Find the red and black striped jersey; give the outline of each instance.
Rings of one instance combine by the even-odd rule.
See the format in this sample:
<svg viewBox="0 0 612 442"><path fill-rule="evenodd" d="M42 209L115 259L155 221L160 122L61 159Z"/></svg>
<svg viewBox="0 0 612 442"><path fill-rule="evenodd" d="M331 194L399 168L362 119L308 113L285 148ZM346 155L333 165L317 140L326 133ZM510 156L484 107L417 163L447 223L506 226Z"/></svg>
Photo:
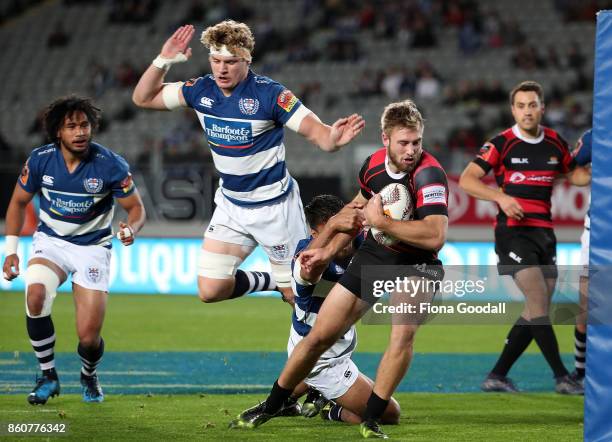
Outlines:
<svg viewBox="0 0 612 442"><path fill-rule="evenodd" d="M520 134L518 127L515 125L488 141L481 149L477 157L473 162L478 164L487 174L492 168L498 185L504 193L515 198L524 210L524 218L519 221L507 217L503 211L499 209L496 222L496 226L519 227L526 226L552 228L551 201L554 179L559 175L571 171L576 165L566 141L555 131L546 127L542 127L541 135L536 139L527 139Z"/></svg>
<svg viewBox="0 0 612 442"><path fill-rule="evenodd" d="M411 196L414 207L414 220L420 220L430 215L441 215L448 216L448 186L446 173L440 164L430 153L423 151L421 158L412 171L400 173L394 173L388 168L387 161L386 148L381 148L367 158L361 168L358 179L362 195L367 199L378 193L386 186L392 183L400 183L406 186ZM395 251L422 254L431 254L431 252L402 243L389 247ZM436 254L430 255L435 258Z"/></svg>

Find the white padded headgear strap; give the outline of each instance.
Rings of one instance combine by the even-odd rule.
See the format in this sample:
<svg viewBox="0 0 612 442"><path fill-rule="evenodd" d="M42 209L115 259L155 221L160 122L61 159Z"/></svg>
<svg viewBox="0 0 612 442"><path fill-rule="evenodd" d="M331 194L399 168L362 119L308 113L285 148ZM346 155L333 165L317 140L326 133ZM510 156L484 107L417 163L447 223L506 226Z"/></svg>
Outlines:
<svg viewBox="0 0 612 442"><path fill-rule="evenodd" d="M28 266L25 277L26 285L26 300L25 305L27 317L35 318L49 316L51 313L53 302L57 294L57 289L60 284L60 277L50 268L41 264L33 264ZM40 315L31 315L28 308L27 301L27 293L28 287L33 284L42 284L45 288L45 299Z"/></svg>
<svg viewBox="0 0 612 442"><path fill-rule="evenodd" d="M211 55L223 56L228 57L239 57L244 59L248 62L252 62L252 56L248 49L241 47L236 48L233 52L225 45L215 46L217 47L211 45L209 49Z"/></svg>

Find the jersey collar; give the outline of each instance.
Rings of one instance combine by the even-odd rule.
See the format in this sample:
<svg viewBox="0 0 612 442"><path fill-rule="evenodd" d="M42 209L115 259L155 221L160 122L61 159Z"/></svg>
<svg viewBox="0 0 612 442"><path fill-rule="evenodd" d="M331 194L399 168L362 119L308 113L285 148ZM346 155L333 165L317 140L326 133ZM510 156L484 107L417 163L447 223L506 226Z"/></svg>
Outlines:
<svg viewBox="0 0 612 442"><path fill-rule="evenodd" d="M541 142L544 138L544 131L542 127L540 126L541 131L540 135L536 138L527 138L521 133L519 128L517 124L516 123L513 127L512 125L512 131L515 136L521 140L529 144L537 144Z"/></svg>

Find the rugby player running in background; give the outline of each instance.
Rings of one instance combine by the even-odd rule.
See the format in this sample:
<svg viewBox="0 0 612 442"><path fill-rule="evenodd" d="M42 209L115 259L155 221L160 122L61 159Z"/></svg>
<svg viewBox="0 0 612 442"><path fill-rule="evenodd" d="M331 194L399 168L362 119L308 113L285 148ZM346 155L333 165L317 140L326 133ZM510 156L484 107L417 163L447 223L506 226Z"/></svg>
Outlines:
<svg viewBox="0 0 612 442"><path fill-rule="evenodd" d="M59 99L48 106L43 119L49 144L34 149L23 169L8 206L5 229L6 239L6 256L3 267L4 278L10 281L19 275L18 236L23 224L26 207L36 193L40 195L39 224L33 237L32 252L25 274L27 331L42 372L27 400L32 404L45 404L49 398L60 394L60 385L54 359L55 332L51 314L53 303L58 287L71 275L76 315L76 325L79 343L76 350L82 362L81 379L84 402L101 402L104 397L97 376L96 369L104 354L104 341L101 336L108 295L113 217L115 199L127 211L127 221L119 223L118 237L124 245L131 245L145 221L145 209L131 177L128 164L123 158L102 145L92 142L92 132L98 127L99 111L89 99L70 96Z"/></svg>
<svg viewBox="0 0 612 442"><path fill-rule="evenodd" d="M557 278L556 257L556 242L551 215L551 198L554 179L565 174L572 184L587 185L590 181L590 172L576 165L565 140L556 131L540 125L544 110L543 89L537 82L525 81L516 86L510 93L511 110L516 124L485 143L476 159L467 166L460 179L460 186L469 194L477 198L496 202L499 207L495 228L495 249L498 259L499 275L511 275L525 297L524 310L507 336L504 348L496 364L481 385L483 391L514 392L518 391L507 373L534 338L552 370L556 383L555 391L562 394L583 394L583 388L572 379L561 360L558 344L549 316L549 309ZM492 168L499 188L491 188L481 180Z"/></svg>
<svg viewBox="0 0 612 442"><path fill-rule="evenodd" d="M364 127L364 120L356 114L337 120L331 127L325 124L285 87L269 78L254 73L250 68L255 41L247 24L227 20L205 29L200 40L210 51L209 59L212 74L182 82L164 83L165 74L173 64L188 61L192 52L189 46L195 31L192 25L181 26L165 43L160 53L141 77L133 93L133 102L144 109L171 110L184 107L193 108L202 126L210 147L216 169L221 179L215 198L216 208L205 234L198 267L198 289L200 299L205 302L215 302L239 297L254 291L280 289L285 299L293 304L290 264L293 252L299 240L308 235L297 183L287 171L283 138L284 126L300 134L327 152L333 152L353 140ZM259 243L270 259L272 273L242 271L237 268Z"/></svg>

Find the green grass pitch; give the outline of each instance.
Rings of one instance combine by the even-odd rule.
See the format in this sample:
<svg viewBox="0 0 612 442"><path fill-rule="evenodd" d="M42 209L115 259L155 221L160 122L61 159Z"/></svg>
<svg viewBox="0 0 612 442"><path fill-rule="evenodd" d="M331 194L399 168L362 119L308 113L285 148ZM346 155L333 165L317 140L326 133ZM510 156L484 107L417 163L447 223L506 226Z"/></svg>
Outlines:
<svg viewBox="0 0 612 442"><path fill-rule="evenodd" d="M227 423L240 411L263 399L263 395L116 395L108 395L104 404L83 404L77 395L61 395L42 407L31 407L22 395L0 395L0 422L68 422L70 432L59 440L278 440L359 440L358 429L344 424L325 422L318 418L277 418L255 431L228 430ZM202 304L194 297L168 296L137 296L112 294L109 301L104 331L108 351L283 351L286 345L290 312L288 306L277 299L259 299L249 298L215 304ZM536 393L512 395L468 393L449 394L433 393L401 393L396 396L403 408L400 426L384 426L385 430L393 440L436 441L538 441L542 440L573 441L582 439L583 399L546 393ZM417 337L415 352L476 353L498 353L509 326L456 326L423 326ZM22 294L0 293L0 352L31 352L25 329ZM71 295L61 293L55 301L53 316L58 340L56 352L74 352L76 341ZM386 345L388 329L384 326L359 325L359 352L381 352ZM573 336L571 327L557 327L561 352L571 353ZM539 351L532 345L530 352ZM37 440L29 436L23 440Z"/></svg>

